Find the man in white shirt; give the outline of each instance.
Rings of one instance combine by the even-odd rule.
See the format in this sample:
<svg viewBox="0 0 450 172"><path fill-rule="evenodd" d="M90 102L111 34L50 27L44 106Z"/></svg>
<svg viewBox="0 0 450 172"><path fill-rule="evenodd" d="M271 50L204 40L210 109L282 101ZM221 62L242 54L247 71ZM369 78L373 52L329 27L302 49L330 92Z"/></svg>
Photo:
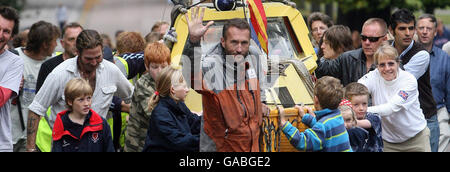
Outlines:
<svg viewBox="0 0 450 172"><path fill-rule="evenodd" d="M19 17L15 9L8 7L0 6L0 75L0 152L13 152L13 147L11 129L10 109L11 103L11 99L15 98L19 93L19 88L22 77L23 67L23 60L16 55L6 50L5 47L8 41L12 39L12 37L18 33Z"/></svg>
<svg viewBox="0 0 450 172"><path fill-rule="evenodd" d="M133 86L128 81L118 68L112 63L103 59L103 50L102 39L96 30L83 30L77 38L76 45L79 56L65 61L52 71L47 78L33 101L29 107L29 111L27 131L27 151L36 151L35 146L36 133L41 116L44 116L49 106L52 106L49 122L51 127L56 119L56 114L65 109L64 88L67 82L71 79L81 77L88 80L94 92L92 105L92 109L105 119L106 117L110 103L114 95L123 99L126 103L130 102L133 90Z"/></svg>
<svg viewBox="0 0 450 172"><path fill-rule="evenodd" d="M26 119L29 106L33 100L36 93L36 85L39 71L41 66L46 60L51 58L52 53L57 45L57 39L59 38L60 34L58 27L50 23L44 21L40 21L33 24L29 32L27 46L25 47L20 47L15 49L24 62L23 79L23 87L20 91L19 99L17 105L13 105L11 108L12 132L13 136L14 151L19 152L25 151L26 135L25 129L26 127Z"/></svg>

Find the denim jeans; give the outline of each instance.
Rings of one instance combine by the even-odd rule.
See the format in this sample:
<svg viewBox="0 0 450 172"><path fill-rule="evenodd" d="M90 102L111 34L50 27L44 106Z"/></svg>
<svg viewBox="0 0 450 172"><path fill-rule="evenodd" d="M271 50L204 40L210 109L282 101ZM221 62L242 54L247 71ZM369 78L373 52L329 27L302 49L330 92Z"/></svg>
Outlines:
<svg viewBox="0 0 450 172"><path fill-rule="evenodd" d="M433 152L437 152L439 147L439 137L440 135L439 124L438 120L437 115L434 115L428 119L426 119L427 121L427 126L430 130L430 141L431 151Z"/></svg>

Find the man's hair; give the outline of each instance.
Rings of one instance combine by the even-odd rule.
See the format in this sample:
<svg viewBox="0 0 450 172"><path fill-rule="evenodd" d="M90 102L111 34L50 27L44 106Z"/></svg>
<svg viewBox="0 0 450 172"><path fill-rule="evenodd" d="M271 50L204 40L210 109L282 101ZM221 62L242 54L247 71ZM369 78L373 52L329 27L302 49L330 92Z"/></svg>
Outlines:
<svg viewBox="0 0 450 172"><path fill-rule="evenodd" d="M160 40L163 38L163 35L159 34L161 33L155 32L151 32L147 34L144 39L145 39L145 40L147 44L159 41Z"/></svg>
<svg viewBox="0 0 450 172"><path fill-rule="evenodd" d="M340 80L330 76L324 76L318 80L314 88L314 91L315 95L318 99L320 105L322 109L328 108L329 109L337 109L341 100L343 97L343 87L340 81Z"/></svg>
<svg viewBox="0 0 450 172"><path fill-rule="evenodd" d="M424 13L426 14L422 14L418 19L418 20L427 19L427 18L430 19L431 22L434 23L435 28L437 28L438 23L436 17L432 14Z"/></svg>
<svg viewBox="0 0 450 172"><path fill-rule="evenodd" d="M73 102L76 98L84 96L91 96L93 95L93 91L88 81L82 78L73 78L75 79L71 79L66 85L64 91L65 100L67 108L70 110L72 110L72 108L69 104L68 102Z"/></svg>
<svg viewBox="0 0 450 172"><path fill-rule="evenodd" d="M159 42L155 42L147 45L144 52L144 60L145 66L149 67L150 63L153 63L158 64L166 62L167 62L169 66L171 62L170 52L171 53L169 49L165 44Z"/></svg>
<svg viewBox="0 0 450 172"><path fill-rule="evenodd" d="M351 33L349 28L347 26L339 25L334 25L325 31L324 36L329 43L330 47L337 53L342 53L353 49L353 41L351 37Z"/></svg>
<svg viewBox="0 0 450 172"><path fill-rule="evenodd" d="M223 29L222 37L226 40L226 34L229 28L234 27L235 27L241 30L249 30L250 32L250 27L248 23L244 19L234 18L235 19L226 20L228 21L224 24ZM251 37L250 34L249 37Z"/></svg>
<svg viewBox="0 0 450 172"><path fill-rule="evenodd" d="M390 25L393 31L394 30L395 30L398 23L410 23L412 20L414 23L414 27L416 24L415 17L413 13L409 10L404 8L396 11L391 15L390 22L391 22Z"/></svg>
<svg viewBox="0 0 450 172"><path fill-rule="evenodd" d="M116 47L117 51L121 54L130 53L135 53L143 51L145 47L145 42L143 38L140 33L136 32L122 32L117 38L116 43Z"/></svg>
<svg viewBox="0 0 450 172"><path fill-rule="evenodd" d="M79 35L77 38L76 43L76 47L79 52L79 55L81 55L84 49L90 49L95 48L98 46L102 46L103 49L103 41L100 35L97 31L93 30L83 30Z"/></svg>
<svg viewBox="0 0 450 172"><path fill-rule="evenodd" d="M363 29L366 26L374 24L378 24L382 30L383 35L386 35L388 33L388 29L387 24L384 19L378 18L371 18L367 20L366 20L363 25Z"/></svg>
<svg viewBox="0 0 450 172"><path fill-rule="evenodd" d="M159 32L159 28L160 29L162 25L170 25L168 22L164 21L157 21L159 22L154 22L156 23L152 26L151 31L152 32Z"/></svg>
<svg viewBox="0 0 450 172"><path fill-rule="evenodd" d="M365 95L369 96L369 92L367 87L361 83L353 82L349 84L345 87L345 98L351 101L352 97L354 96L358 96Z"/></svg>
<svg viewBox="0 0 450 172"><path fill-rule="evenodd" d="M313 12L315 13L311 13L307 19L309 29L311 30L312 24L313 22L318 21L322 21L329 29L333 24L333 20L328 15L318 12Z"/></svg>
<svg viewBox="0 0 450 172"><path fill-rule="evenodd" d="M45 44L49 44L52 40L59 38L60 34L60 31L58 27L48 22L42 20L38 22L33 24L30 29L28 36L28 42L27 40L26 50L31 52L38 53L43 45Z"/></svg>
<svg viewBox="0 0 450 172"><path fill-rule="evenodd" d="M62 30L62 34L61 37L64 37L65 35L65 31L66 33L67 29L72 28L81 28L82 30L84 29L79 23L73 22L71 23L70 23L64 26Z"/></svg>
<svg viewBox="0 0 450 172"><path fill-rule="evenodd" d="M18 35L19 29L19 16L16 10L13 8L6 6L0 6L0 15L4 18L8 20L14 21L14 25L11 36L14 37L17 33Z"/></svg>

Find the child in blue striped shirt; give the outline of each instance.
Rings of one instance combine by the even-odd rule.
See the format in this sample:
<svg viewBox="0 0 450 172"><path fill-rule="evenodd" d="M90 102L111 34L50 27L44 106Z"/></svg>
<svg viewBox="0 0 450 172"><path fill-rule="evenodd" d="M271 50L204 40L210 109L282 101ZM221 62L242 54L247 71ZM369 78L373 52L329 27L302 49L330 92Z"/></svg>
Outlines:
<svg viewBox="0 0 450 172"><path fill-rule="evenodd" d="M314 106L317 111L313 111L310 107L296 106L295 107L298 111L298 115L302 118L301 122L310 127L303 132L301 132L288 121L286 121L285 114L283 108L279 107L280 120L283 132L293 146L299 150L308 151L339 152L352 152L347 131L345 127L343 118L339 109L338 108L340 102L343 97L343 87L338 79L328 76L324 76L317 81L314 90L315 95L314 98ZM307 109L306 115L303 108Z"/></svg>

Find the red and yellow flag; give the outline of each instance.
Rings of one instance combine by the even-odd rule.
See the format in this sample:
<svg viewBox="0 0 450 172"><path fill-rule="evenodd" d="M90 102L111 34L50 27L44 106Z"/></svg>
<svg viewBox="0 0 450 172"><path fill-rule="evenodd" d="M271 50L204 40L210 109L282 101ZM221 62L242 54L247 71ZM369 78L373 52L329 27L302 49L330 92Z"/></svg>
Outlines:
<svg viewBox="0 0 450 172"><path fill-rule="evenodd" d="M250 14L250 21L249 23L252 30L252 39L263 49L266 54L268 54L268 44L267 25L267 20L264 8L262 3L261 0L247 0L247 2Z"/></svg>

